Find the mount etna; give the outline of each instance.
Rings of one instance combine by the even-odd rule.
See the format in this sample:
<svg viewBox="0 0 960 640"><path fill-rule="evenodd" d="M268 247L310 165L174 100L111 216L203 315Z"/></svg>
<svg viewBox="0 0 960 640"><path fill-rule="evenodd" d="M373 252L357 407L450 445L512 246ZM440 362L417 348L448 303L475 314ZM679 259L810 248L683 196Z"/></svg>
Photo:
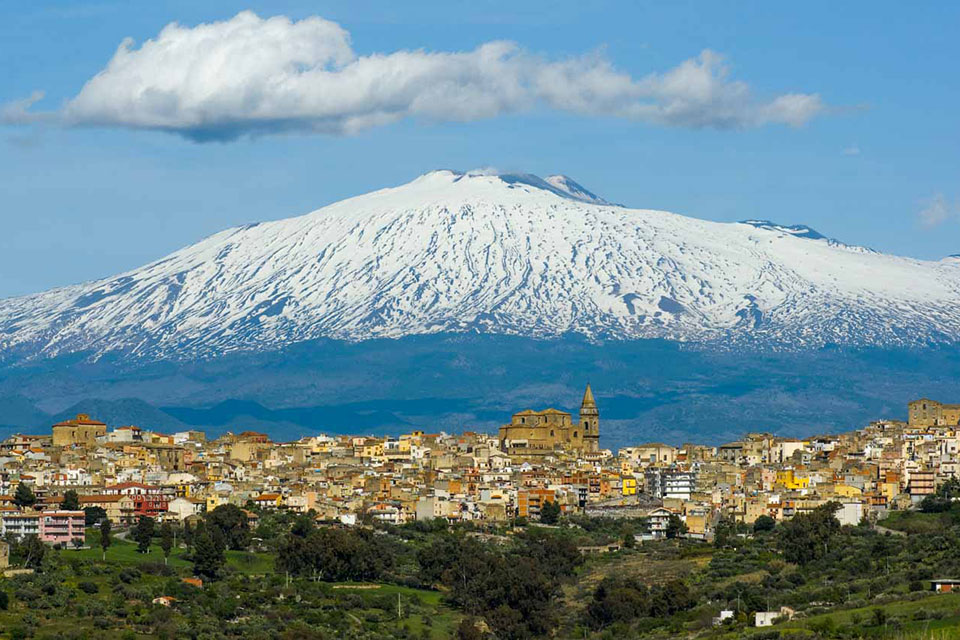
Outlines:
<svg viewBox="0 0 960 640"><path fill-rule="evenodd" d="M282 438L319 431L492 428L522 407L551 405L573 408L586 381L592 382L600 406L602 447L646 438L720 440L752 429L801 434L853 427L873 418L904 416L906 401L920 395L960 396L956 345L960 336L960 260L925 261L887 255L824 237L808 227L757 220L721 223L611 204L565 176L436 171L403 185L339 202L303 216L226 230L141 268L101 280L0 301L0 421L7 430L35 429L57 414L84 407L113 422L151 421L156 428L262 429Z"/></svg>

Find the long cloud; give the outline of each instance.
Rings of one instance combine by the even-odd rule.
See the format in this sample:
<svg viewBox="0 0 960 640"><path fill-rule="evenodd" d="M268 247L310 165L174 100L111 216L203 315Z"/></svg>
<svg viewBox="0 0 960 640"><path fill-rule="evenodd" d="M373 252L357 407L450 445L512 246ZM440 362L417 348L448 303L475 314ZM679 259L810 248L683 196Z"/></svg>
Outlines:
<svg viewBox="0 0 960 640"><path fill-rule="evenodd" d="M0 109L0 121L15 124L46 117L74 127L87 125L170 131L198 141L234 139L241 136L292 131L331 134L348 134L410 118L432 121L470 121L543 108L589 116L607 116L672 127L736 129L775 124L801 126L826 108L818 94L790 93L763 100L756 98L747 83L732 79L721 55L707 50L669 70L636 79L618 70L598 52L555 61L528 52L511 42L494 41L465 52L400 51L384 54L358 55L351 46L349 33L336 23L315 16L296 21L280 16L264 19L247 10L226 21L187 27L172 23L137 49L131 38L123 41L108 64L55 114L29 110L37 95Z"/></svg>

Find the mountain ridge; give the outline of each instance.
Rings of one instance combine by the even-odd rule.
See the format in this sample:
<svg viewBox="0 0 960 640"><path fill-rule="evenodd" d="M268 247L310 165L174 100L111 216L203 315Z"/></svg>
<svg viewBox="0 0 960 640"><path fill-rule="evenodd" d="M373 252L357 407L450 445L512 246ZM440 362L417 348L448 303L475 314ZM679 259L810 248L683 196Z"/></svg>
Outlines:
<svg viewBox="0 0 960 640"><path fill-rule="evenodd" d="M407 184L350 198L298 217L230 228L142 267L111 278L0 301L0 359L7 363L83 353L94 360L108 356L136 360L191 360L236 351L263 351L318 338L354 341L422 334L469 332L548 338L577 333L593 340L665 339L723 349L751 346L773 349L818 348L831 344L858 346L919 346L956 342L960 336L960 265L950 261L931 262L887 255L826 239L808 227L752 220L741 223L717 223L660 211L627 208L610 203L565 176L536 177L530 174L439 170L423 175Z"/></svg>

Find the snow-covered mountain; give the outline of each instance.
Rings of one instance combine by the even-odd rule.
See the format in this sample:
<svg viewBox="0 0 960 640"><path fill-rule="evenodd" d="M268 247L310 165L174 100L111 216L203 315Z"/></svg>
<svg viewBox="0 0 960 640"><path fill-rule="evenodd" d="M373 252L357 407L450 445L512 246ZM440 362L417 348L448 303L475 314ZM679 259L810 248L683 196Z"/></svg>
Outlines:
<svg viewBox="0 0 960 640"><path fill-rule="evenodd" d="M85 351L95 357L112 352L148 358L182 358L272 348L319 337L352 340L444 332L482 332L547 337L573 332L600 339L661 338L728 345L746 342L783 348L836 344L898 346L957 341L960 336L960 263L952 260L933 262L886 255L826 239L807 227L778 225L767 221L715 223L660 211L630 209L609 203L566 177L436 171L401 186L345 200L299 217L229 229L136 270L110 278L0 302L0 356L8 360Z"/></svg>

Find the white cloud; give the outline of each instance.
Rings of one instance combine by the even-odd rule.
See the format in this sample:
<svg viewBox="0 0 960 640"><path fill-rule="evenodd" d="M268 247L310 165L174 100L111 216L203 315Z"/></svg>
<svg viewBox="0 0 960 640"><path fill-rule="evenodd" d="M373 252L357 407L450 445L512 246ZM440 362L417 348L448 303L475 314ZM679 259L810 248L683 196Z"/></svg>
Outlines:
<svg viewBox="0 0 960 640"><path fill-rule="evenodd" d="M847 147L843 149L842 154L846 156L856 156L861 154L861 150L858 145L854 144Z"/></svg>
<svg viewBox="0 0 960 640"><path fill-rule="evenodd" d="M43 118L43 114L31 112L30 108L44 97L44 93L40 91L34 91L29 97L0 105L0 124L15 125L30 124Z"/></svg>
<svg viewBox="0 0 960 640"><path fill-rule="evenodd" d="M124 40L109 63L59 113L60 120L73 125L117 126L174 131L196 140L229 139L242 135L292 131L347 134L412 117L432 121L470 121L542 107L584 115L619 117L660 125L682 127L745 128L775 123L799 126L825 110L818 94L789 93L766 101L755 98L746 82L731 80L723 57L708 50L668 71L636 79L616 68L599 52L562 60L550 60L530 53L510 42L491 42L466 52L401 51L360 56L352 49L349 33L337 24L315 16L294 22L283 16L262 19L248 10L226 21L187 27L172 23L137 49L131 39Z"/></svg>
<svg viewBox="0 0 960 640"><path fill-rule="evenodd" d="M937 227L957 216L959 207L950 205L946 197L941 193L929 199L918 213L918 219L921 226L929 229Z"/></svg>

